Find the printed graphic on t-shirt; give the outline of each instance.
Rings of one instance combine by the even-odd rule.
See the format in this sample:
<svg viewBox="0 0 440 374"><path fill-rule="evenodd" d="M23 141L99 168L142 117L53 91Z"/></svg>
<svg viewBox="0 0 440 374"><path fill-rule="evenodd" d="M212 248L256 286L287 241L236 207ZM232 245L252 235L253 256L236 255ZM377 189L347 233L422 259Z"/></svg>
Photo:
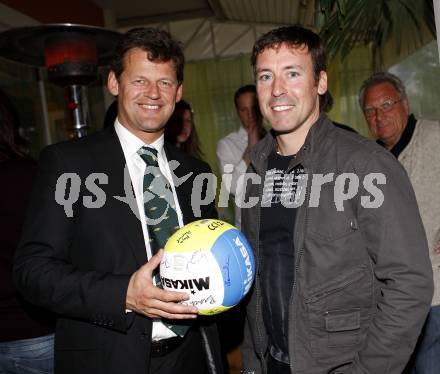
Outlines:
<svg viewBox="0 0 440 374"><path fill-rule="evenodd" d="M305 192L305 185L306 177L304 172L304 168L300 165L287 172L284 170L276 167L268 170L266 174L263 192L262 203L262 207L267 207L273 204L281 204L286 207L292 207L297 206L300 204L302 193Z"/></svg>

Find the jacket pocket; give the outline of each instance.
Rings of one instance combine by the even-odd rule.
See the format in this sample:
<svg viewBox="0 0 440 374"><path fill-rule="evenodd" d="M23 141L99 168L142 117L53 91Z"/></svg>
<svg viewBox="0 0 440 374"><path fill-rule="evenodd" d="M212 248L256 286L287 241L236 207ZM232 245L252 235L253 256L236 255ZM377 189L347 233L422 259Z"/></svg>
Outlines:
<svg viewBox="0 0 440 374"><path fill-rule="evenodd" d="M328 347L351 346L359 342L360 318L360 308L354 308L350 309L340 310L325 311L325 328L328 338Z"/></svg>
<svg viewBox="0 0 440 374"><path fill-rule="evenodd" d="M305 301L307 309L309 328L309 339L311 351L314 357L322 361L335 362L347 362L351 361L362 340L363 329L367 324L372 298L372 281L367 266L359 266L335 278L311 291Z"/></svg>
<svg viewBox="0 0 440 374"><path fill-rule="evenodd" d="M336 368L332 369L327 373L329 374L341 374L350 373L352 364L351 362L349 363L345 363L341 365Z"/></svg>
<svg viewBox="0 0 440 374"><path fill-rule="evenodd" d="M340 219L336 213L331 217L328 213L329 218L325 221L320 217L318 222L314 226L310 228L310 236L318 240L326 242L332 242L350 235L356 233L359 228L357 219L349 216L341 218ZM345 213L339 213L340 216Z"/></svg>
<svg viewBox="0 0 440 374"><path fill-rule="evenodd" d="M341 239L354 233L359 230L354 200L348 200L344 202L342 210L338 210L334 193L335 189L334 183L322 185L319 202L319 208L312 207L308 209L309 220L312 224L308 224L308 236L320 241L329 242L335 241Z"/></svg>

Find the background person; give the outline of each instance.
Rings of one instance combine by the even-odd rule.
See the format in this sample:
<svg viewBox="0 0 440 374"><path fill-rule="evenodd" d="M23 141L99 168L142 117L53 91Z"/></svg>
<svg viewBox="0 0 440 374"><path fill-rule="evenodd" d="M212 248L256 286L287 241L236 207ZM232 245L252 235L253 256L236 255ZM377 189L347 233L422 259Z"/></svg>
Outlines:
<svg viewBox="0 0 440 374"><path fill-rule="evenodd" d="M333 98L330 92L328 90L325 95L321 96L320 105L320 111L324 112L328 114L331 110L333 106L334 103ZM358 132L351 127L341 123L336 122L332 120L332 121L335 126L345 130L357 133Z"/></svg>
<svg viewBox="0 0 440 374"><path fill-rule="evenodd" d="M0 181L0 225L1 229L0 244L0 372L14 374L53 373L54 316L24 301L18 293L12 282L12 268L14 254L18 243L24 219L28 198L36 170L36 164L24 151L24 142L18 134L19 121L18 116L10 100L4 92L0 91Z"/></svg>
<svg viewBox="0 0 440 374"><path fill-rule="evenodd" d="M385 72L380 72L374 74L365 81L361 87L359 95L359 101L372 135L376 138L378 143L387 149L396 157L406 170L413 186L416 196L421 216L428 240L429 250L434 277L434 294L432 302L432 306L414 355L408 366L409 372L420 374L432 374L440 372L440 155L439 151L440 139L440 122L421 119L416 119L414 115L410 113L408 99L405 88L401 80L395 75Z"/></svg>
<svg viewBox="0 0 440 374"><path fill-rule="evenodd" d="M216 325L211 320L197 319L197 308L178 303L189 298L187 293L166 291L155 285L154 279L163 254L160 247L178 227L195 220L191 200L194 179L198 174L212 172L207 164L188 155L164 141L164 128L182 94L184 56L180 45L167 32L153 28L136 28L124 34L117 45L108 79L108 88L111 94L118 97L117 119L112 127L78 140L49 146L42 152L38 173L20 246L17 251L14 267L15 284L27 299L59 314L55 343L55 371L64 374L128 373L133 374L218 373L222 368ZM66 173L72 177L72 183L82 184L70 218L56 196L57 181ZM214 204L201 206L201 218L216 218L216 212ZM162 218L155 223L155 212ZM61 190L61 197L65 197L67 191ZM160 181L164 189L156 189ZM178 167L172 169L172 161Z"/></svg>
<svg viewBox="0 0 440 374"><path fill-rule="evenodd" d="M176 146L189 155L202 160L203 154L201 150L200 143L196 128L194 122L194 115L190 105L182 99L176 105L173 113L167 123L165 130L165 140Z"/></svg>
<svg viewBox="0 0 440 374"><path fill-rule="evenodd" d="M242 188L237 184L239 177L244 174L249 163L249 150L263 137L266 132L262 125L262 119L258 104L255 85L248 85L240 87L235 93L234 102L241 125L238 130L219 140L216 152L221 175L222 173L232 173L232 183L228 192L235 197L239 195ZM241 223L240 209L235 206L235 226L240 229Z"/></svg>
<svg viewBox="0 0 440 374"><path fill-rule="evenodd" d="M409 358L429 309L432 292L432 274L425 235L412 188L405 171L393 156L373 142L353 133L336 127L320 109L320 97L327 92L326 58L324 45L317 34L300 26L277 28L261 36L255 43L251 59L254 70L260 110L272 129L250 152L249 172L260 176L261 182L247 183L245 200L258 198L259 203L249 209L242 209L242 229L254 249L257 263L256 279L248 306L243 351L244 369L256 373L348 373L352 374L379 373L400 374ZM353 185L352 179L360 181L353 198L342 199L346 184ZM369 192L365 183L370 177L377 178L374 184L383 200ZM316 183L320 184L319 201L316 195Z"/></svg>

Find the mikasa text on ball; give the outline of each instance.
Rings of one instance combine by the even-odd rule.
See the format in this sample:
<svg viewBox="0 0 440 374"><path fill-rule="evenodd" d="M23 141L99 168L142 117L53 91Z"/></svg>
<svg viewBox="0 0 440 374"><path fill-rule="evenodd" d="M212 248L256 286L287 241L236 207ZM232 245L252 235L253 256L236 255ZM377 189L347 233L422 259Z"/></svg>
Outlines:
<svg viewBox="0 0 440 374"><path fill-rule="evenodd" d="M167 290L187 292L191 298L183 303L196 306L199 310L199 314L208 315L220 313L238 304L251 288L255 275L255 262L252 250L245 236L233 226L221 220L206 219L193 222L181 228L169 238L164 249L164 254L160 266L160 275L163 288Z"/></svg>

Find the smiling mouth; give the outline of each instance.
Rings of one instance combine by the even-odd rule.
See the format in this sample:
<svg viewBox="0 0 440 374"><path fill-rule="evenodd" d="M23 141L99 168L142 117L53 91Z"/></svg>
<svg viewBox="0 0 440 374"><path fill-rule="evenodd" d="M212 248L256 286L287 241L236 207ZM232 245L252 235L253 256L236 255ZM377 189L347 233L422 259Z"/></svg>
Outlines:
<svg viewBox="0 0 440 374"><path fill-rule="evenodd" d="M379 123L381 124L377 124L377 128L380 129L388 127L388 125L384 123Z"/></svg>
<svg viewBox="0 0 440 374"><path fill-rule="evenodd" d="M291 109L295 106L293 105L277 105L279 106L275 106L271 107L272 110L278 112L286 111Z"/></svg>
<svg viewBox="0 0 440 374"><path fill-rule="evenodd" d="M158 105L152 105L140 104L140 105L143 109L152 110L156 110L160 109L160 106Z"/></svg>

